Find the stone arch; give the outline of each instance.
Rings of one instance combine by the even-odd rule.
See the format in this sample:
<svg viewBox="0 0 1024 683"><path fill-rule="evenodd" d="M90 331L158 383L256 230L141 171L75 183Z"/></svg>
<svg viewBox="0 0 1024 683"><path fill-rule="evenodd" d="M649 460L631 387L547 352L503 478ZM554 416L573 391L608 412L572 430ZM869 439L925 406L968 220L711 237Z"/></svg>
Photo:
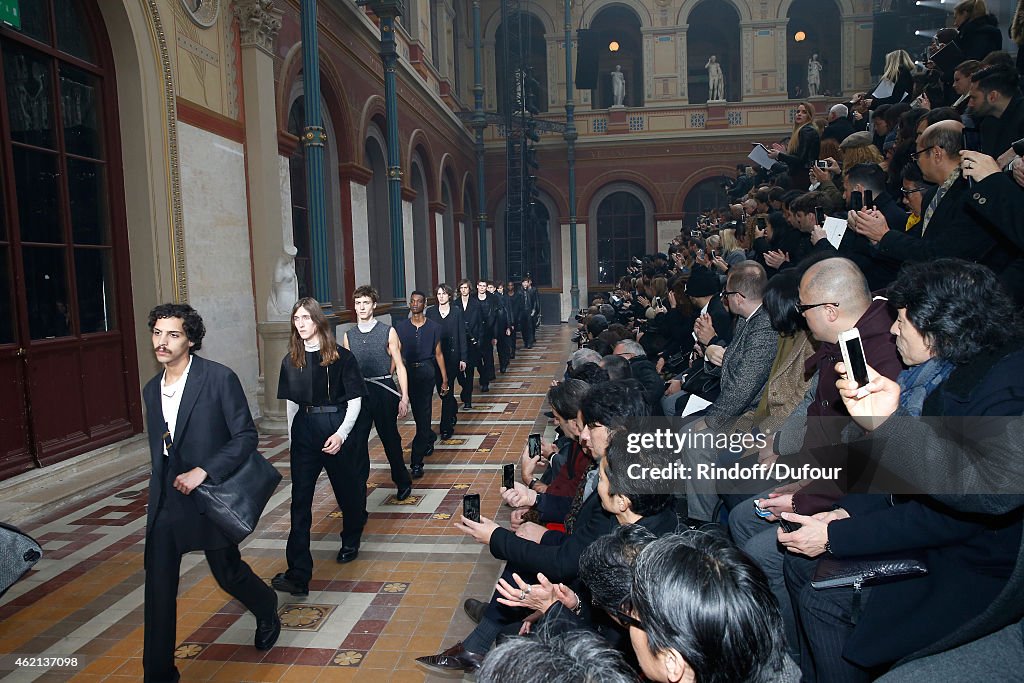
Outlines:
<svg viewBox="0 0 1024 683"><path fill-rule="evenodd" d="M682 210L683 202L692 189L704 180L721 175L732 176L736 173L736 169L735 165L723 164L713 164L715 165L704 166L688 175L686 178L681 181L679 189L674 195L670 207L670 212L677 212Z"/></svg>
<svg viewBox="0 0 1024 683"><path fill-rule="evenodd" d="M348 98L344 89L343 82L327 52L320 50L321 96L327 106L324 109L325 115L329 115L334 124L335 131L350 131L354 130ZM301 77L302 63L301 41L289 49L282 62L280 83L281 87L277 88L277 117L279 130L285 130L293 100L292 95L295 84ZM340 161L355 161L361 157L361 152L355 142L363 137L343 136L338 135L335 139L328 139L328 145L336 144Z"/></svg>
<svg viewBox="0 0 1024 683"><path fill-rule="evenodd" d="M584 8L583 14L580 25L583 28L588 28L591 24L594 18L605 8L616 6L623 7L632 10L636 15L640 21L642 29L654 27L653 18L647 6L638 0L597 0Z"/></svg>
<svg viewBox="0 0 1024 683"><path fill-rule="evenodd" d="M423 129L417 128L411 134L407 145L403 170L407 173L411 171L413 159L419 153L422 165L422 169L425 175L428 202L439 201L437 191L440 187L434 171L435 167L433 163L435 156L431 147L429 139ZM406 181L405 187L411 190L411 181Z"/></svg>
<svg viewBox="0 0 1024 683"><path fill-rule="evenodd" d="M560 218L558 214L559 208L554 196L549 193L549 188L538 188L538 200L548 214L547 234L548 258L545 272L531 272L539 286L547 287L560 285L558 274L561 270L559 257L561 244L560 237ZM506 237L505 220L507 204L507 197L504 193L504 188L501 188L501 193L497 195L497 200L494 206L493 234L494 242L491 247L494 254L495 272L491 274L497 279L507 280L514 276L522 276L522 273L507 273L506 252Z"/></svg>
<svg viewBox="0 0 1024 683"><path fill-rule="evenodd" d="M676 21L676 25L687 25L689 17L693 10L706 0L684 0L677 14ZM744 22L754 21L754 17L752 15L750 5L753 3L741 2L737 0L726 0L735 10L739 16L741 24ZM785 17L784 12L781 16Z"/></svg>
<svg viewBox="0 0 1024 683"><path fill-rule="evenodd" d="M368 262L364 264L357 261L354 266L357 272L357 285L369 282L375 286L384 302L404 297L404 292L395 293L393 285L391 238L389 216L387 167L387 145L381 116L367 120L361 148L362 162L372 173L366 187L367 195L365 225Z"/></svg>
<svg viewBox="0 0 1024 683"><path fill-rule="evenodd" d="M832 0L837 7L841 16L851 16L858 13L854 6L853 0ZM790 8L795 0L783 0L780 4L778 12L775 17L778 19L786 19Z"/></svg>
<svg viewBox="0 0 1024 683"><path fill-rule="evenodd" d="M384 97L380 95L370 95L365 102L359 116L359 139L365 141L371 134L371 128L378 127L378 133L383 134L386 111ZM366 161L364 156L365 143L357 151L355 160L359 165L366 166Z"/></svg>
<svg viewBox="0 0 1024 683"><path fill-rule="evenodd" d="M455 161L453 155L449 152L444 152L438 166L436 176L438 185L436 194L439 201L443 201L440 190L442 182L447 179L452 197L453 201L452 210L458 212L462 212L462 198L454 196L461 187L455 182Z"/></svg>
<svg viewBox="0 0 1024 683"><path fill-rule="evenodd" d="M430 196L434 184L432 168L422 145L417 143L410 156L407 175L407 187L414 192L411 202L411 240L407 237L405 247L406 268L408 273L412 265L412 277L407 279L407 290L420 289L428 293L434 284L436 254L432 245L434 241L434 213L431 206L434 201Z"/></svg>
<svg viewBox="0 0 1024 683"><path fill-rule="evenodd" d="M666 205L663 195L646 175L630 171L617 170L607 172L598 176L578 193L578 206L582 208L584 213L578 214L589 223L589 211L595 196L607 186L617 183L632 184L643 190L652 204L653 213L668 213L670 210Z"/></svg>
<svg viewBox="0 0 1024 683"><path fill-rule="evenodd" d="M534 3L527 9L521 10L523 14L530 15L539 20L543 27L546 36L564 35L561 19L557 20L541 5ZM502 21L502 13L499 7L485 19L482 35L484 41L492 43L496 41L498 29Z"/></svg>

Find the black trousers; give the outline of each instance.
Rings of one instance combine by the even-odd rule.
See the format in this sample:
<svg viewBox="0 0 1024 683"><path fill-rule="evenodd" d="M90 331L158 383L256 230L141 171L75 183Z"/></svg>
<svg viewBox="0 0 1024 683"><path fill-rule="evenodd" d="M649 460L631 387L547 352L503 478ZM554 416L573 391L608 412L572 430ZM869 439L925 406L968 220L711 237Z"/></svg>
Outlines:
<svg viewBox="0 0 1024 683"><path fill-rule="evenodd" d="M497 352L500 370L504 371L508 366L512 357L515 340L514 331L511 334L507 335L502 331L497 343Z"/></svg>
<svg viewBox="0 0 1024 683"><path fill-rule="evenodd" d="M413 467L421 466L427 450L432 446L437 437L431 428L432 416L432 400L435 387L435 366L433 361L418 363L415 367L413 363L407 364L407 368L411 408L416 426L416 432L411 445L411 463Z"/></svg>
<svg viewBox="0 0 1024 683"><path fill-rule="evenodd" d="M146 539L145 561L144 650L143 657L144 681L151 683L180 680L174 662L174 652L176 641L176 600L179 582L181 558L185 551L178 548L174 533L158 520ZM219 586L242 604L259 619L270 619L276 608L276 593L261 580L241 558L238 547L232 545L224 548L204 551L208 565Z"/></svg>
<svg viewBox="0 0 1024 683"><path fill-rule="evenodd" d="M364 397L360 414L350 437L354 446L364 448L366 460L369 464L369 435L371 427L375 428L384 450L390 466L392 480L399 489L407 487L411 484L410 474L405 464L401 440L397 424L400 397L375 383L366 381L368 396ZM390 380L379 380L386 385L394 387L394 381Z"/></svg>
<svg viewBox="0 0 1024 683"><path fill-rule="evenodd" d="M524 345L528 348L533 346L535 339L535 331L533 318L530 316L525 314L520 318L518 326L522 334Z"/></svg>
<svg viewBox="0 0 1024 683"><path fill-rule="evenodd" d="M485 388L495 377L495 366L494 351L495 345L492 339L487 338L480 340L478 351L480 360L477 367L480 377L480 385Z"/></svg>
<svg viewBox="0 0 1024 683"><path fill-rule="evenodd" d="M307 582L312 578L313 560L310 550L310 533L312 522L312 507L316 484L321 472L326 469L336 501L343 514L341 535L342 547L358 548L367 517L366 504L366 485L369 474L369 461L365 443L360 447L351 433L337 454L329 455L322 451L325 440L339 428L344 416L343 412L310 414L301 409L292 423L290 456L292 487L290 513L291 527L286 548L288 566L287 577L298 581Z"/></svg>
<svg viewBox="0 0 1024 683"><path fill-rule="evenodd" d="M467 352L466 368L464 372L459 373L458 378L460 386L460 399L465 403L472 403L473 391L473 385L475 369L480 362L480 355L479 342L473 344L467 336L466 344ZM450 383L450 387L455 388Z"/></svg>
<svg viewBox="0 0 1024 683"><path fill-rule="evenodd" d="M441 396L442 376L439 370L435 370L435 388L441 400L441 413L439 427L441 433L453 431L457 419L458 403L455 397L454 380L460 374L458 365L459 361L450 359L445 358L447 375L449 382L449 390L445 395Z"/></svg>

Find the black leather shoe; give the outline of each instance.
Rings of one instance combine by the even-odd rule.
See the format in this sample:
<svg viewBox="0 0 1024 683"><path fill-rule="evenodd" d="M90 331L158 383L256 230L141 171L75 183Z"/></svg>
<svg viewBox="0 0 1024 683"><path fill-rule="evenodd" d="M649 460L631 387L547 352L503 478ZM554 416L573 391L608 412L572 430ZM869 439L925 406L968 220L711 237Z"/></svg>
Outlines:
<svg viewBox="0 0 1024 683"><path fill-rule="evenodd" d="M467 401L463 403L462 408L465 410L469 410L473 408L471 401Z"/></svg>
<svg viewBox="0 0 1024 683"><path fill-rule="evenodd" d="M288 593L295 596L304 596L308 595L308 582L304 582L290 578L284 573L279 573L272 578L271 585L275 590Z"/></svg>
<svg viewBox="0 0 1024 683"><path fill-rule="evenodd" d="M411 483L406 486L399 488L395 496L396 500L401 501L406 500L410 496L412 491L412 487Z"/></svg>
<svg viewBox="0 0 1024 683"><path fill-rule="evenodd" d="M482 385L481 387L481 391L482 393L486 393L489 392L489 385Z"/></svg>
<svg viewBox="0 0 1024 683"><path fill-rule="evenodd" d="M436 655L420 657L415 660L422 666L433 673L450 676L455 675L460 677L464 674L477 672L485 655L466 651L461 641L454 646Z"/></svg>
<svg viewBox="0 0 1024 683"><path fill-rule="evenodd" d="M463 606L465 612L473 622L479 624L483 617L488 605L488 603L476 599L470 598L464 601Z"/></svg>
<svg viewBox="0 0 1024 683"><path fill-rule="evenodd" d="M447 440L451 439L453 435L453 431L451 430L446 430L441 432L441 439L443 440Z"/></svg>
<svg viewBox="0 0 1024 683"><path fill-rule="evenodd" d="M423 465L413 465L411 468L411 477L414 479L421 479L424 475L424 470Z"/></svg>
<svg viewBox="0 0 1024 683"><path fill-rule="evenodd" d="M499 370L501 374L505 374L507 370L507 366L502 366L504 367L500 367Z"/></svg>
<svg viewBox="0 0 1024 683"><path fill-rule="evenodd" d="M254 639L254 645L257 650L265 651L271 649L277 641L280 635L281 629L281 621L277 611L277 597L275 592L274 597L274 610L272 618L266 619L258 619Z"/></svg>
<svg viewBox="0 0 1024 683"><path fill-rule="evenodd" d="M358 557L359 547L348 547L342 546L337 555L337 562L342 564L351 562Z"/></svg>

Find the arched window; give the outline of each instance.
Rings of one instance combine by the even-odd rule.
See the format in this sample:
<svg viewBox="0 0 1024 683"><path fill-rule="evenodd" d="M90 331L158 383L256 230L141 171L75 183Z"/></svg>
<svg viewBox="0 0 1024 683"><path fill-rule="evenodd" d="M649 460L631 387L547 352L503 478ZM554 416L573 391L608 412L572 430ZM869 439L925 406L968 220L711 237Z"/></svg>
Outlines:
<svg viewBox="0 0 1024 683"><path fill-rule="evenodd" d="M0 404L0 479L67 458L126 437L141 429L137 371L134 360L136 320L132 318L131 283L117 118L117 97L107 35L94 0L37 0L21 3L21 31L0 27L0 112L0 252Z"/></svg>
<svg viewBox="0 0 1024 683"><path fill-rule="evenodd" d="M628 107L642 107L644 103L644 88L643 51L640 19L633 10L620 6L611 6L600 11L593 20L590 27L592 34L597 36L599 51L597 88L592 91L591 100L593 109L605 109L614 105L611 74L618 65L625 76L625 95L623 104Z"/></svg>
<svg viewBox="0 0 1024 683"><path fill-rule="evenodd" d="M688 25L687 40L688 95L690 104L702 104L708 101L709 91L708 63L710 56L714 55L723 73L725 97L729 101L740 101L742 97L742 79L740 41L740 18L736 10L730 2L705 0L692 11L686 21Z"/></svg>
<svg viewBox="0 0 1024 683"><path fill-rule="evenodd" d="M543 24L537 17L525 13L520 16L521 47L525 64L536 83L536 106L540 112L548 112L547 51ZM506 111L508 69L505 64L506 27L503 23L497 28L495 62L496 66L495 83L499 114Z"/></svg>
<svg viewBox="0 0 1024 683"><path fill-rule="evenodd" d="M729 179L724 176L716 176L699 181L687 194L683 204L683 224L684 228L695 225L698 216L701 212L727 205L730 201L723 186Z"/></svg>
<svg viewBox="0 0 1024 683"><path fill-rule="evenodd" d="M818 95L839 94L842 90L842 71L841 64L842 44L840 12L832 0L795 0L788 10L787 41L787 83L789 95L794 98L805 98L809 96L808 73L809 62L816 54L820 70Z"/></svg>
<svg viewBox="0 0 1024 683"><path fill-rule="evenodd" d="M434 260L432 256L430 232L434 230L432 212L429 207L429 200L426 177L423 170L423 163L418 154L414 158L411 169L411 186L415 194L412 204L412 218L413 240L412 249L406 247L405 258L413 260L414 270L414 282L407 283L409 292L416 288L428 293L432 290L436 274L432 266Z"/></svg>
<svg viewBox="0 0 1024 683"><path fill-rule="evenodd" d="M597 285L613 284L625 274L630 261L634 257L643 257L646 247L647 217L645 207L637 196L629 192L617 191L604 198L599 205L596 216L597 260Z"/></svg>
<svg viewBox="0 0 1024 683"><path fill-rule="evenodd" d="M438 246L438 258L443 260L443 268L438 268L441 272L440 278L449 283L456 281L456 261L458 257L455 247L455 222L453 202L449 181L446 176L442 182L442 193L441 200L445 207L442 217L442 228Z"/></svg>

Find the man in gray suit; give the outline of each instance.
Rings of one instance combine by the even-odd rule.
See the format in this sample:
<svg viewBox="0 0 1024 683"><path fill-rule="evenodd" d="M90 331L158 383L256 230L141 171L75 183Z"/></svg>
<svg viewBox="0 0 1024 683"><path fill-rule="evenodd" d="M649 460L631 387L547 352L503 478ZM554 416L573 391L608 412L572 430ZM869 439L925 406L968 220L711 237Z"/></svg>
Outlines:
<svg viewBox="0 0 1024 683"><path fill-rule="evenodd" d="M778 347L778 333L772 328L770 318L761 303L768 281L765 270L759 263L747 260L737 264L730 269L725 289L721 294L724 303L737 318L733 339L727 348L715 345L709 346L706 351L707 367L721 376L719 398L704 411L703 420L694 424L694 430L708 429L718 432L730 432L733 419L757 407L763 390L767 382ZM718 501L717 494L688 491L688 513L691 518L710 521ZM691 465L712 460L717 452L690 448L688 459Z"/></svg>

